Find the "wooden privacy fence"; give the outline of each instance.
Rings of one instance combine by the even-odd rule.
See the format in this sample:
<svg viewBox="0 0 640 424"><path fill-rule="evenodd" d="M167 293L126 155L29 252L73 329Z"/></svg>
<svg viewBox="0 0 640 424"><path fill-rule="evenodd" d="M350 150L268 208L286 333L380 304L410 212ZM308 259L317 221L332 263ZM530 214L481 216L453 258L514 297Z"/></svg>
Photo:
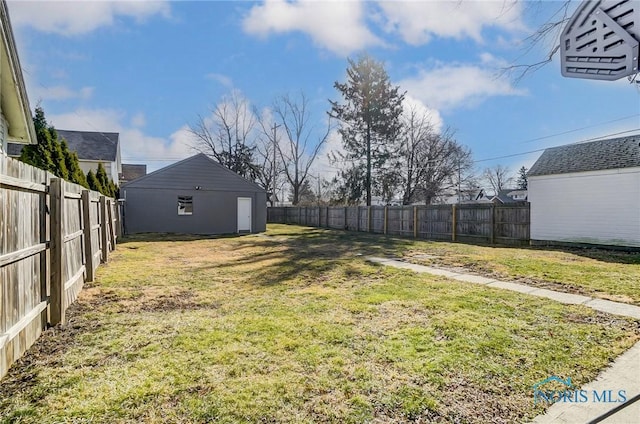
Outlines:
<svg viewBox="0 0 640 424"><path fill-rule="evenodd" d="M530 239L530 210L529 203L510 205L478 204L411 206L301 207L268 207L267 219L269 223L295 224L336 229L413 237L434 240L441 240L518 245L528 244Z"/></svg>
<svg viewBox="0 0 640 424"><path fill-rule="evenodd" d="M36 340L47 326L65 322L65 312L68 306L75 301L84 283L93 280L95 271L99 264L108 260L109 252L115 248L120 222L119 208L115 200L60 179L51 174L0 154L0 377L5 375L10 365L18 359Z"/></svg>

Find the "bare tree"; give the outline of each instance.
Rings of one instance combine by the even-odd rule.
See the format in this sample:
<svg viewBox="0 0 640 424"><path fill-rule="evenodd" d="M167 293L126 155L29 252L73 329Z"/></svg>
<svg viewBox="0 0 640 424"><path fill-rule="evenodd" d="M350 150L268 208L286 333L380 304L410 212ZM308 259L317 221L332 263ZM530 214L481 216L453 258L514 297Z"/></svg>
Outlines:
<svg viewBox="0 0 640 424"><path fill-rule="evenodd" d="M502 69L502 73L510 75L516 84L529 74L534 72L550 63L559 51L561 34L582 0L564 0L557 2L539 0L535 1L519 1L525 4L526 12L536 16L546 14L548 16L537 29L523 40L523 53L510 65ZM543 51L542 55L537 54L536 58L530 61L524 58L539 48ZM640 80L637 74L628 77L629 82L640 85Z"/></svg>
<svg viewBox="0 0 640 424"><path fill-rule="evenodd" d="M256 178L256 166L253 162L253 157L256 146L256 127L257 119L247 99L237 90L233 90L229 95L224 96L220 102L212 109L210 117L199 116L196 124L191 126L190 130L196 139L193 148L212 157L221 164L242 176L251 180Z"/></svg>
<svg viewBox="0 0 640 424"><path fill-rule="evenodd" d="M294 205L298 204L300 197L300 191L309 174L309 170L316 158L320 149L327 139L331 129L331 121L327 121L327 128L318 135L310 121L310 112L307 98L302 92L298 99L293 99L288 95L281 96L274 101L273 110L276 119L281 122L284 130L284 139L276 143L278 154L282 162L285 176L291 187L291 198Z"/></svg>
<svg viewBox="0 0 640 424"><path fill-rule="evenodd" d="M518 82L528 74L541 68L552 61L560 47L559 42L560 36L574 9L577 2L570 0L566 0L556 3L539 1L531 2L527 2L526 6L529 13L537 14L541 12L541 7L556 7L550 17L537 28L532 34L525 38L523 54L511 65L503 69L503 72L512 75L515 81ZM524 56L528 55L533 50L542 45L545 52L544 57L531 63L520 63Z"/></svg>
<svg viewBox="0 0 640 424"><path fill-rule="evenodd" d="M402 115L403 130L397 158L397 167L403 204L408 204L420 201L430 205L433 199L447 191L460 186L468 176L473 164L470 150L457 142L451 129L447 129L443 133L439 133L435 130L427 113L420 111L415 107L408 107Z"/></svg>
<svg viewBox="0 0 640 424"><path fill-rule="evenodd" d="M493 189L496 195L497 194L506 187L513 182L513 178L510 174L512 173L508 167L499 164L492 167L485 168L483 172L483 178Z"/></svg>
<svg viewBox="0 0 640 424"><path fill-rule="evenodd" d="M269 201L272 207L279 201L278 193L282 191L285 180L280 178L284 172L283 165L280 154L278 153L279 143L279 139L277 130L281 125L276 124L273 118L271 111L266 111L259 115L256 110L256 115L260 116L259 121L261 132L259 140L256 146L256 162L258 166L257 177L258 183L270 194Z"/></svg>

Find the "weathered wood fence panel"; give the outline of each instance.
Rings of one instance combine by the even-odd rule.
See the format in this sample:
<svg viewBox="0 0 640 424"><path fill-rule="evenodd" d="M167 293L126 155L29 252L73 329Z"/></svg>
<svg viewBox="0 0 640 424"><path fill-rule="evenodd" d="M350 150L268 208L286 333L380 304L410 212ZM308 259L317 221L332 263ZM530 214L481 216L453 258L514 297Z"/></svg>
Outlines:
<svg viewBox="0 0 640 424"><path fill-rule="evenodd" d="M404 236L434 240L457 241L476 243L491 243L522 245L529 243L530 233L530 209L528 203L513 205L473 204L416 206L328 207L269 207L267 216L269 223L297 224L345 230Z"/></svg>
<svg viewBox="0 0 640 424"><path fill-rule="evenodd" d="M51 174L10 158L0 155L0 377L5 375L10 365L18 359L37 339L45 327L65 321L65 310L77 297L85 281L91 277L101 259L92 252L100 253L98 243L104 224L97 219L95 207L101 195L57 178ZM115 248L116 238L112 232L109 241L111 248ZM116 203L111 199L106 199L110 206Z"/></svg>

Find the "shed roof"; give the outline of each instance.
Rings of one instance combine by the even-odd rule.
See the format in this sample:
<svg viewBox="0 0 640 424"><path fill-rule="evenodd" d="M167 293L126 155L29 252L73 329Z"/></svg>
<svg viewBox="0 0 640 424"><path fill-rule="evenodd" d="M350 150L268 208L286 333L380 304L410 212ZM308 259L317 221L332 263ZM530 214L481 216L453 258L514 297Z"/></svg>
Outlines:
<svg viewBox="0 0 640 424"><path fill-rule="evenodd" d="M530 169L527 175L532 176L550 175L623 168L640 167L640 135L600 140L586 143L574 144L546 149Z"/></svg>
<svg viewBox="0 0 640 424"><path fill-rule="evenodd" d="M204 191L235 191L266 192L263 188L233 172L204 154L200 153L196 155L148 174L133 181L122 184L123 188L171 189L191 190L197 187Z"/></svg>
<svg viewBox="0 0 640 424"><path fill-rule="evenodd" d="M108 161L115 162L117 158L118 145L119 141L119 133L109 132L95 132L83 131L61 130L56 129L59 139L66 139L69 150L77 152L79 160L85 160Z"/></svg>

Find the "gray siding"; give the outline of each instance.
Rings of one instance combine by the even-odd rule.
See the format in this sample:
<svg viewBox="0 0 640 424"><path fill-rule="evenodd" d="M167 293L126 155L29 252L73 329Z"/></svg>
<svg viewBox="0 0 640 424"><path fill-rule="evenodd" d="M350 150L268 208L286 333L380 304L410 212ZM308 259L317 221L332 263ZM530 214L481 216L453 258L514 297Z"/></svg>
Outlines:
<svg viewBox="0 0 640 424"><path fill-rule="evenodd" d="M123 185L121 191L122 195L125 199L124 215L125 231L129 234L151 232L184 233L193 234L228 234L237 232L237 197L247 197L252 199L252 232L261 232L266 230L266 208L267 196L265 191L257 185L241 177L202 154L198 154L175 164L146 175ZM178 215L178 196L193 196L193 215Z"/></svg>
<svg viewBox="0 0 640 424"><path fill-rule="evenodd" d="M123 189L126 193L125 210L125 229L128 234L151 232L185 233L192 234L222 234L235 233L237 229L237 197L252 197L252 232L261 232L266 230L266 196L265 192L247 191L232 192L228 191L185 190L175 189L148 189L127 187ZM177 210L178 196L193 196L193 215L178 215Z"/></svg>

